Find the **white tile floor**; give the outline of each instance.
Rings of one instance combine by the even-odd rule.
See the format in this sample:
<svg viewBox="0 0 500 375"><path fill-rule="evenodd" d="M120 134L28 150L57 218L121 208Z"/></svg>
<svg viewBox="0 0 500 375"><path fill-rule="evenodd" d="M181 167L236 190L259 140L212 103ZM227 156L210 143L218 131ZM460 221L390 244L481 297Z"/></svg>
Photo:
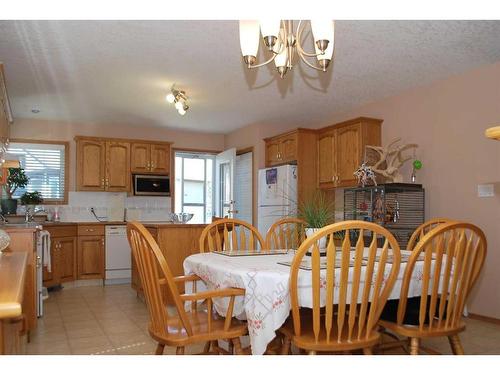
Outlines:
<svg viewBox="0 0 500 375"><path fill-rule="evenodd" d="M38 329L31 334L31 341L26 347L27 354L98 354L102 355L125 354L153 354L156 347L155 341L150 338L147 329L149 318L145 304L128 285L119 285L115 286L93 286L73 288L50 293L50 297L45 302L45 314L38 322ZM493 324L467 318L467 330L460 335L464 349L467 354L500 354L500 325ZM452 354L446 338L423 340L423 345L445 354ZM186 354L202 352L202 345L186 348ZM165 347L165 354L175 354L175 348ZM389 352L396 355L398 350Z"/></svg>

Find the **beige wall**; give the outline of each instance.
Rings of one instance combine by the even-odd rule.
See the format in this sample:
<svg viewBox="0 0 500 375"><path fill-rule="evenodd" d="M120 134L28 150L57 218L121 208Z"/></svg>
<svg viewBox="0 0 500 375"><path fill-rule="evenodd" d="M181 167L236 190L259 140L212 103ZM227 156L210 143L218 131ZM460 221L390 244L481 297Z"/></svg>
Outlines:
<svg viewBox="0 0 500 375"><path fill-rule="evenodd" d="M472 295L469 311L500 319L500 209L500 143L484 138L484 129L500 122L500 62L431 85L406 92L394 97L385 99L333 117L328 124L316 124L308 126L317 128L359 116L368 116L384 119L382 130L383 145L400 136L404 142L419 143L417 154L424 167L418 172L417 181L423 184L426 190L426 218L442 216L469 221L481 227L488 239L488 254L482 275ZM255 146L257 162L260 168L264 166L264 144L261 139L290 129L285 125L279 128L256 124L231 133L225 137L225 148ZM477 198L477 184L494 181L497 185L497 196L490 198ZM411 170L407 165L403 172L407 180Z"/></svg>
<svg viewBox="0 0 500 375"><path fill-rule="evenodd" d="M71 191L75 190L76 146L73 139L77 135L122 138L153 140L174 142L173 147L180 148L193 148L213 150L222 150L224 147L224 136L219 134L198 133L153 127L128 126L108 124L86 123L85 124L56 121L47 121L27 119L16 119L11 128L11 138L24 138L38 140L50 140L71 141L70 146L70 181L69 186Z"/></svg>

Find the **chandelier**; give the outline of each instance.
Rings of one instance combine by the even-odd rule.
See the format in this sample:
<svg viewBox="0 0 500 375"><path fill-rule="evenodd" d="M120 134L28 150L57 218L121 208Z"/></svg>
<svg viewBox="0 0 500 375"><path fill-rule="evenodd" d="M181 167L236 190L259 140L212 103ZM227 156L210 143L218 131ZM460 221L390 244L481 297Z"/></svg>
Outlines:
<svg viewBox="0 0 500 375"><path fill-rule="evenodd" d="M171 88L171 91L166 97L167 102L175 105L175 107L180 115L184 116L189 108L189 107L187 103L187 97L185 91L177 90L174 84Z"/></svg>
<svg viewBox="0 0 500 375"><path fill-rule="evenodd" d="M281 78L283 78L289 69L293 67L295 54L297 53L305 64L314 69L325 72L327 69L333 57L334 47L334 21L328 20L311 20L310 24L314 41L314 52L307 52L303 49L302 44L303 26L305 21L299 21L296 29L294 33L294 25L292 20L266 20L262 21L252 20L240 20L239 24L241 52L245 63L249 69L256 68L266 65L274 61L274 63ZM261 63L256 63L260 37L261 33L264 43L271 55L267 60ZM310 58L315 58L316 62L309 62Z"/></svg>

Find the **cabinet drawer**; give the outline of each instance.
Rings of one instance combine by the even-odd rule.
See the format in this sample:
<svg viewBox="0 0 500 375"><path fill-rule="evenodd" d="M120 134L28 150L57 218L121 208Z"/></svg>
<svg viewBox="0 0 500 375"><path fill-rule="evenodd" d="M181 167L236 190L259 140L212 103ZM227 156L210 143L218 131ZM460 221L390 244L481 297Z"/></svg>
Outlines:
<svg viewBox="0 0 500 375"><path fill-rule="evenodd" d="M96 224L92 224L94 225L78 225L78 236L104 236L105 231L104 226L105 225Z"/></svg>
<svg viewBox="0 0 500 375"><path fill-rule="evenodd" d="M64 225L61 226L57 225L52 226L48 225L49 226L43 225L43 229L47 230L52 238L57 237L73 237L77 235L77 227L76 225L72 226L68 226Z"/></svg>

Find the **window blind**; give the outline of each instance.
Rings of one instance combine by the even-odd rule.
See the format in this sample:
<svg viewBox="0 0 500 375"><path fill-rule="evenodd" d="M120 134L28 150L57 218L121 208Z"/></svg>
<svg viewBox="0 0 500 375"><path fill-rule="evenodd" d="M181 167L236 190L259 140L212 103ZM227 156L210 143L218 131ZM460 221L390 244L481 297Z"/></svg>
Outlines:
<svg viewBox="0 0 500 375"><path fill-rule="evenodd" d="M44 200L63 200L65 193L65 172L65 145L61 144L14 143L9 144L8 153L13 154L19 157L20 164L29 178L29 182L26 188L18 188L14 194L13 198L18 198L26 191L31 192L36 191L40 191Z"/></svg>

